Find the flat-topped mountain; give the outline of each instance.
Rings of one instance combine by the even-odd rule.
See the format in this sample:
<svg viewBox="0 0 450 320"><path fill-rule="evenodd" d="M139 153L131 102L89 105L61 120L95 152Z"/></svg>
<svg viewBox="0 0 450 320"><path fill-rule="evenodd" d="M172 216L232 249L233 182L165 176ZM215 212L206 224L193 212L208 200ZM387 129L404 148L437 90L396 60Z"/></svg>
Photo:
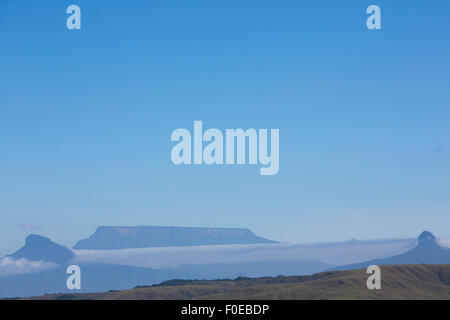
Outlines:
<svg viewBox="0 0 450 320"><path fill-rule="evenodd" d="M27 237L25 242L25 246L9 256L10 257L16 259L24 258L33 261L47 261L51 262L62 263L67 261L73 258L74 254L72 251L52 241L48 238L36 234L32 234Z"/></svg>
<svg viewBox="0 0 450 320"><path fill-rule="evenodd" d="M246 244L275 243L275 241L268 240L255 235L250 229L230 228L182 227L148 226L125 227L100 226L88 239L78 241L74 248L75 249L111 250L116 249L158 247L177 247L207 245Z"/></svg>

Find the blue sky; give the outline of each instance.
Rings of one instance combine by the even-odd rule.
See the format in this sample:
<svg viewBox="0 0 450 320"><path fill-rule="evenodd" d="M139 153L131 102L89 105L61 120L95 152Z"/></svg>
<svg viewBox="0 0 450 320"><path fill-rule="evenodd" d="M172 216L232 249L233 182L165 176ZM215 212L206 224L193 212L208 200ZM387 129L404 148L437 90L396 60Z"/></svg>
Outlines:
<svg viewBox="0 0 450 320"><path fill-rule="evenodd" d="M68 246L90 235L98 225L159 225L249 227L259 235L283 241L309 242L406 236L416 236L425 228L439 235L450 235L450 82L449 1L349 1L205 1L49 1L2 0L0 7L0 255L15 251L31 229ZM280 172L275 176L260 176L256 166L174 166L170 160L170 133L177 128L192 128L194 120L202 120L205 128L280 128ZM378 4L382 11L382 31L369 31L365 25L368 4ZM69 31L66 27L66 7L72 4L80 5L82 12L82 30Z"/></svg>

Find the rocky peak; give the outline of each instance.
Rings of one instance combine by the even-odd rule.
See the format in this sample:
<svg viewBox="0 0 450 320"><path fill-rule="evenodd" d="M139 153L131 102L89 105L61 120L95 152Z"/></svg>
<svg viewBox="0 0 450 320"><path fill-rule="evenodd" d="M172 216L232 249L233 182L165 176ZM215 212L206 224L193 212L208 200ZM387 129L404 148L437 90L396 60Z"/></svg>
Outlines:
<svg viewBox="0 0 450 320"><path fill-rule="evenodd" d="M428 244L436 244L436 238L432 233L428 231L425 231L421 233L419 237L419 245Z"/></svg>
<svg viewBox="0 0 450 320"><path fill-rule="evenodd" d="M60 245L55 243L48 238L35 234L31 234L26 238L25 242L25 246L23 247L13 254L9 256L16 259L24 258L33 261L40 261L40 260L59 263L64 263L71 259L75 255L72 251Z"/></svg>

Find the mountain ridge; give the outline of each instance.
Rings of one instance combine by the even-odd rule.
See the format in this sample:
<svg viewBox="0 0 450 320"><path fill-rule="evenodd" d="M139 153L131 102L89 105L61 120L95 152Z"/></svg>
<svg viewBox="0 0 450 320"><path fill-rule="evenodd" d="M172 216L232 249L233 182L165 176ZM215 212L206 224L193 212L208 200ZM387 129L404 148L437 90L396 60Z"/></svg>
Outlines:
<svg viewBox="0 0 450 320"><path fill-rule="evenodd" d="M19 259L23 258L27 259L31 261L41 261L41 260L58 263L64 263L68 261L74 257L74 254L71 250L52 241L48 238L40 235L35 234L31 234L26 237L25 245L14 253L7 256L15 259Z"/></svg>
<svg viewBox="0 0 450 320"><path fill-rule="evenodd" d="M404 253L390 257L381 259L376 259L353 264L345 265L330 269L332 270L349 270L366 268L370 265L394 265L417 264L445 264L450 263L450 250L439 245L436 237L430 231L423 231L418 238L418 243L416 247Z"/></svg>
<svg viewBox="0 0 450 320"><path fill-rule="evenodd" d="M410 299L414 300L433 299L450 299L450 265L400 265L396 266L381 266L382 278L382 290L369 290L366 285L368 275L365 269L342 271L330 271L308 276L249 278L240 278L233 280L173 280L150 286L139 286L129 290L80 294L54 294L27 298L37 300L182 300L306 300L395 300Z"/></svg>

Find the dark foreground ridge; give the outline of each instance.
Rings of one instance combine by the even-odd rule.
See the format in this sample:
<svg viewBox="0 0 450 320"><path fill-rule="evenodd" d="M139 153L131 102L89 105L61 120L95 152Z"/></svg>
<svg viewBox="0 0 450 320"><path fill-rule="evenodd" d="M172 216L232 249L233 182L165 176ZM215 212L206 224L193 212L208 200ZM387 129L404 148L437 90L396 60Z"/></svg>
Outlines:
<svg viewBox="0 0 450 320"><path fill-rule="evenodd" d="M172 247L187 246L210 245L243 244L275 243L275 241L268 240L255 235L250 229L232 228L213 228L191 227L140 226L136 227L121 227L101 226L87 239L81 240L75 245L73 249L84 249L105 250L135 248L160 247Z"/></svg>
<svg viewBox="0 0 450 320"><path fill-rule="evenodd" d="M368 276L365 269L344 271L331 271L308 276L265 278L250 279L246 278L239 278L235 280L191 281L175 280L148 287L140 287L130 290L82 294L58 294L35 297L30 299L49 300L187 300L302 300L327 299L450 299L450 265L401 265L397 266L381 266L382 290L367 290L366 282Z"/></svg>

